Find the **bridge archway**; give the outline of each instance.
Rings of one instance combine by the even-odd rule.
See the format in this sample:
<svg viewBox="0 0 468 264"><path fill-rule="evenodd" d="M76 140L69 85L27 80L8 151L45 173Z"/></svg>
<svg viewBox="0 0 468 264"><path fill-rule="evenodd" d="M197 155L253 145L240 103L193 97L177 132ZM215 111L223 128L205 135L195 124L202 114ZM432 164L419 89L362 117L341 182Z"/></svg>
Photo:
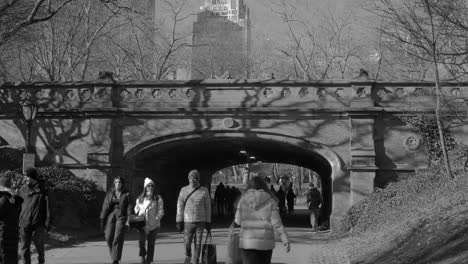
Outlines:
<svg viewBox="0 0 468 264"><path fill-rule="evenodd" d="M256 156L258 161L274 163L285 163L311 169L320 175L324 200L323 212L327 221L333 211L333 203L334 181L344 175L342 160L331 150L320 144L299 138L286 135L264 132L245 132L217 131L215 132L197 132L172 135L152 139L137 145L130 149L125 155L126 163L130 164L126 173L129 177L132 190L135 195L142 191L144 177L150 177L156 180L160 186L165 201L166 221L170 223L175 221L176 200L181 187L187 184L187 174L192 169L198 169L202 175L202 184L208 184L213 173L225 167L246 163L239 155L239 151L244 149Z"/></svg>

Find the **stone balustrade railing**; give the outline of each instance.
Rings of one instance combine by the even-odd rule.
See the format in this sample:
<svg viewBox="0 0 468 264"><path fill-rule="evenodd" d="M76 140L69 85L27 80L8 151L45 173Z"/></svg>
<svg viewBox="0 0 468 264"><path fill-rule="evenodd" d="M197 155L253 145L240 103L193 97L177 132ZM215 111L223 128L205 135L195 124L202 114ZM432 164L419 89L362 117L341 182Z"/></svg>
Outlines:
<svg viewBox="0 0 468 264"><path fill-rule="evenodd" d="M379 107L399 109L408 107L415 110L428 110L434 108L435 94L434 84L429 82L380 82L358 81L289 81L273 80L269 81L239 80L172 81L138 82L114 82L110 80L99 80L92 82L50 83L45 82L29 83L0 83L0 112L5 113L18 111L20 102L26 99L33 100L42 110L105 109L117 108L130 111L167 109L197 107L221 108L272 107L327 109ZM445 101L462 101L468 97L468 83L442 83L442 89Z"/></svg>

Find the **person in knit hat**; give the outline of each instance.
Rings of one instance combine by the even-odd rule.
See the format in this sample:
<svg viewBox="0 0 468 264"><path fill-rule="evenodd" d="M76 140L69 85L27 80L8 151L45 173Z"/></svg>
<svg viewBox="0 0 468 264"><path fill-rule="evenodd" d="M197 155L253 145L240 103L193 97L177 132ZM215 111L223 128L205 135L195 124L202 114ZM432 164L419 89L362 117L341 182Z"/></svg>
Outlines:
<svg viewBox="0 0 468 264"><path fill-rule="evenodd" d="M13 172L6 172L0 176L0 263L18 263L18 253L19 231L18 222L19 224L19 216L21 209L22 198L17 195L14 190L11 189L12 182Z"/></svg>
<svg viewBox="0 0 468 264"><path fill-rule="evenodd" d="M159 194L159 188L155 185L154 181L149 178L145 178L143 191L137 199L134 210L137 216L144 216L144 227L139 229L139 254L142 264L149 264L153 261L154 257L155 243L157 232L160 226L161 219L164 215L164 205L163 200Z"/></svg>
<svg viewBox="0 0 468 264"><path fill-rule="evenodd" d="M193 263L198 264L200 256L202 239L204 228L209 233L211 229L211 199L207 188L200 185L200 173L196 170L191 170L188 175L189 185L183 187L179 194L177 205L176 226L178 231L180 232L184 231L185 260L185 264ZM191 261L192 256L191 245L195 236L194 246L195 254Z"/></svg>
<svg viewBox="0 0 468 264"><path fill-rule="evenodd" d="M24 175L27 182L19 189L19 194L23 200L22 208L19 219L20 233L21 242L20 246L23 262L25 264L31 264L31 253L30 248L33 237L38 256L38 263L45 263L44 241L46 233L50 230L52 221L51 202L49 191L45 189L37 171L34 167L26 168Z"/></svg>

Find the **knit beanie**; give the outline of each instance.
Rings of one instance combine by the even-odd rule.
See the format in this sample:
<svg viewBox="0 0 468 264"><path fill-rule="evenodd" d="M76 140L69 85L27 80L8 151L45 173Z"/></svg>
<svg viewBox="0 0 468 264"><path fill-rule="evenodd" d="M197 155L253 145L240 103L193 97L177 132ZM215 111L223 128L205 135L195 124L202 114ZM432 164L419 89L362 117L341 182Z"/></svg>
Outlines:
<svg viewBox="0 0 468 264"><path fill-rule="evenodd" d="M34 167L30 167L25 170L25 175L30 178L37 180L39 180L38 174L36 169Z"/></svg>
<svg viewBox="0 0 468 264"><path fill-rule="evenodd" d="M197 178L199 181L200 177L200 174L198 170L191 170L188 175L188 178Z"/></svg>
<svg viewBox="0 0 468 264"><path fill-rule="evenodd" d="M148 184L153 184L153 187L155 185L153 180L151 180L151 179L146 177L144 181L144 188L146 188Z"/></svg>

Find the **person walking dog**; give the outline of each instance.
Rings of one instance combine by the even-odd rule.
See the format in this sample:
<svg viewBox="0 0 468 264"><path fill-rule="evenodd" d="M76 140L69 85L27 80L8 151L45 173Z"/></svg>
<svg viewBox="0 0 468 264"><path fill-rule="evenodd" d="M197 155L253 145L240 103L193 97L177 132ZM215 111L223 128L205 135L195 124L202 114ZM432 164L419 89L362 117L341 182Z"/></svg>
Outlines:
<svg viewBox="0 0 468 264"><path fill-rule="evenodd" d="M128 227L128 218L132 211L131 201L129 192L124 187L124 181L122 177L114 177L113 186L107 193L103 203L100 216L101 226L101 230L104 230L106 240L113 263L114 264L118 264L120 261L122 253L125 233L127 224Z"/></svg>
<svg viewBox="0 0 468 264"><path fill-rule="evenodd" d="M149 178L145 178L144 183L144 187L142 192L136 201L135 210L136 215L140 216L144 216L145 224L143 228L139 229L139 255L141 259L141 264L150 264L153 262L156 236L159 228L161 219L164 215L164 205L163 200L159 194L159 188L155 185L154 181Z"/></svg>
<svg viewBox="0 0 468 264"><path fill-rule="evenodd" d="M185 264L191 264L189 263L199 264L203 231L206 229L209 233L211 230L211 199L207 188L200 185L200 173L196 170L191 170L188 175L189 185L183 187L180 192L177 203L176 225L177 229L180 233L184 231L185 260ZM194 249L195 253L191 261L192 255L191 246L193 240L194 244Z"/></svg>
<svg viewBox="0 0 468 264"><path fill-rule="evenodd" d="M234 222L241 227L240 233L239 246L241 250L241 258L243 264L270 264L273 250L275 246L275 230L279 232L282 241L285 247L287 253L290 251L290 244L288 236L282 223L279 211L277 198L272 194L265 181L262 177L256 176L251 178L248 184L248 189L241 198L237 206Z"/></svg>

